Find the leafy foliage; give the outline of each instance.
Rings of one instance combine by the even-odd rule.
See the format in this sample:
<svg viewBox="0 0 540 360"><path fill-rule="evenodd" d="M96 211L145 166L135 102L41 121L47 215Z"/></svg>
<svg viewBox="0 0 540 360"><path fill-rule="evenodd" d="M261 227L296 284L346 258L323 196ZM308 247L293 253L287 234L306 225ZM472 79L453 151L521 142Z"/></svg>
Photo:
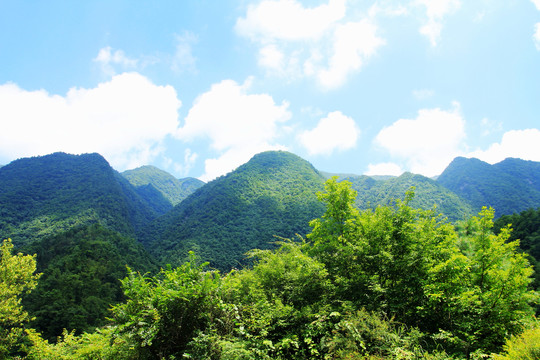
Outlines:
<svg viewBox="0 0 540 360"><path fill-rule="evenodd" d="M127 275L126 264L140 271L157 271L157 266L140 244L113 231L94 223L94 225L76 228L64 233L44 239L24 250L29 253L37 253L38 269L43 274L35 290L24 298L24 306L35 319L31 323L47 340L55 340L66 328L79 334L84 331L89 332L105 324L111 305L121 302L124 298L119 279L123 278Z"/></svg>
<svg viewBox="0 0 540 360"><path fill-rule="evenodd" d="M217 273L203 271L207 263L197 265L195 257L191 255L190 261L175 269L169 268L163 269L158 276L151 278L132 272L122 283L128 301L113 307L113 317L116 324L118 334L125 334L131 345L136 348L140 358L144 359L167 358L171 356L181 356L197 330L205 330L213 321L220 304L218 293L221 283L221 279Z"/></svg>
<svg viewBox="0 0 540 360"><path fill-rule="evenodd" d="M535 272L533 286L534 289L540 289L540 212L540 208L535 209L530 209L523 211L519 214L505 215L495 220L494 229L497 234L509 224L512 229L509 240L514 241L519 239L519 246L525 253L529 255L529 260L533 265Z"/></svg>
<svg viewBox="0 0 540 360"><path fill-rule="evenodd" d="M36 265L35 256L24 255L20 253L12 255L13 246L10 239L4 240L0 248L1 257L0 262L0 360L6 357L11 353L17 352L19 347L25 336L24 329L30 318L28 313L24 311L21 305L21 296L25 293L31 291L36 285L39 275L35 275Z"/></svg>

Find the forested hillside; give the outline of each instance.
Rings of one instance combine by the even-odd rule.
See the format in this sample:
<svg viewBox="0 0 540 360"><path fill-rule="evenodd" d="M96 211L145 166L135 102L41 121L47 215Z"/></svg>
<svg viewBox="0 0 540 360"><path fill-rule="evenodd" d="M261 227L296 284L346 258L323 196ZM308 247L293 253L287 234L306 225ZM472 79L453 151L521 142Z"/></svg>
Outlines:
<svg viewBox="0 0 540 360"><path fill-rule="evenodd" d="M45 338L53 341L62 334L63 329L74 330L78 332L91 331L97 327L105 325L110 306L124 300L120 282L127 274L127 265L135 271L156 273L159 268L139 242L121 235L98 224L94 224L72 228L66 232L37 241L22 250L26 253L37 254L37 269L42 275L35 290L24 298L23 304L33 318L30 325L40 331Z"/></svg>
<svg viewBox="0 0 540 360"><path fill-rule="evenodd" d="M352 187L358 194L355 203L359 209L366 209L373 208L380 205L388 205L397 198L402 198L405 193L414 186L415 192L415 196L410 205L416 208L421 208L425 210L434 209L437 213L441 213L452 221L461 220L473 214L471 205L466 201L454 193L435 181L424 176L410 173L405 173L398 177L392 177L380 179L366 176L349 176L344 178L352 183Z"/></svg>
<svg viewBox="0 0 540 360"><path fill-rule="evenodd" d="M455 159L438 178L438 182L458 195L469 201L475 211L479 211L482 206L492 206L496 211L496 217L507 215L538 207L540 203L540 163L515 159L507 159L497 164L491 165L477 159L468 159L460 157Z"/></svg>
<svg viewBox="0 0 540 360"><path fill-rule="evenodd" d="M122 234L133 237L157 215L145 201L126 180L113 170L104 158L98 154L71 155L62 153L56 153L46 156L21 159L0 168L0 238L12 238L16 246L20 247L45 237L66 231L75 226L99 223Z"/></svg>
<svg viewBox="0 0 540 360"><path fill-rule="evenodd" d="M306 234L310 220L320 215L324 210L323 205L317 201L316 193L322 189L323 178L311 164L295 155L285 152L269 152L256 155L251 160L234 171L207 184L196 191L168 213L154 221L144 239L144 243L161 262L178 265L187 259L188 251L194 251L213 266L226 270L236 267L242 267L246 252L254 248L270 248L272 242L278 240L273 236L292 237L296 234Z"/></svg>
<svg viewBox="0 0 540 360"><path fill-rule="evenodd" d="M512 231L510 237L511 240L519 240L520 248L529 255L529 259L535 269L535 279L533 286L536 290L540 289L540 207L534 209L530 209L510 215L505 215L497 219L495 223L495 230L497 234L507 225L511 225Z"/></svg>
<svg viewBox="0 0 540 360"><path fill-rule="evenodd" d="M158 203L164 199L167 204L162 206L165 211L161 211L162 214L169 210L183 200L197 189L204 185L204 182L194 178L177 179L168 173L153 166L144 166L131 170L125 171L121 173L137 190L138 193L149 200Z"/></svg>
<svg viewBox="0 0 540 360"><path fill-rule="evenodd" d="M213 359L217 360L392 359L456 360L461 359L497 359L502 360L537 359L540 351L540 324L533 314L540 295L529 288L532 270L525 255L517 251L517 242L509 240L509 230L503 228L496 236L493 232L493 211L485 208L476 216L468 219L465 228L457 227L432 213L409 207L415 193L407 192L405 199L372 210L360 211L354 206L356 195L348 183L330 179L316 196L325 206L324 214L310 222L311 229L302 241L282 240L274 250L252 250L249 254L254 260L253 266L223 274L211 270L192 253L186 262L177 267L166 267L154 276L131 272L121 281L125 299L112 307L109 325L78 335L66 333L52 345L31 327L30 319L17 300L24 292L32 290L42 279L32 275L35 269L35 261L32 257L12 254L12 244L6 240L1 247L0 285L7 302L0 304L0 357L36 359ZM99 227L82 231L82 238L90 240ZM54 251L45 257L55 263ZM69 237L56 240L69 243Z"/></svg>

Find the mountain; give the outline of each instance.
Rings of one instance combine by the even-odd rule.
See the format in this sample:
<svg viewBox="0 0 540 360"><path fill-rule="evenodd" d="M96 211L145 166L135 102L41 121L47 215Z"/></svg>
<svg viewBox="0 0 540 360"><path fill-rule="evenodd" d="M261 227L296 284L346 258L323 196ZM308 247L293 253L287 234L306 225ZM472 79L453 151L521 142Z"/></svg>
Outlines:
<svg viewBox="0 0 540 360"><path fill-rule="evenodd" d="M476 212L480 210L482 206L490 206L495 209L497 217L504 215L516 213L540 206L540 163L536 162L510 158L496 164L492 165L477 159L459 157L454 159L451 163L438 178L437 182L468 201Z"/></svg>
<svg viewBox="0 0 540 360"><path fill-rule="evenodd" d="M435 181L424 176L406 172L398 177L382 177L356 176L344 178L352 183L352 188L357 191L358 195L356 200L356 204L359 209L365 209L372 208L378 205L386 205L399 198L404 198L405 193L413 186L415 195L410 204L413 207L429 210L436 206L436 211L448 217L450 221L461 220L473 213L471 206L457 195Z"/></svg>
<svg viewBox="0 0 540 360"><path fill-rule="evenodd" d="M192 250L204 260L210 262L211 266L225 270L242 265L245 253L254 248L269 248L277 240L274 236L291 238L298 234L307 234L309 221L321 215L325 207L317 200L316 193L323 189L324 179L310 163L293 154L283 151L262 153L254 156L251 160L234 171L211 182L198 189L167 214L155 220L145 237L144 243L162 263L181 264Z"/></svg>
<svg viewBox="0 0 540 360"><path fill-rule="evenodd" d="M12 238L15 245L19 247L52 235L66 231L75 226L97 223L127 236L133 237L158 215L127 180L115 171L100 154L71 155L63 153L56 153L50 155L16 160L0 169L0 238Z"/></svg>
<svg viewBox="0 0 540 360"><path fill-rule="evenodd" d="M23 305L33 319L31 324L46 338L53 341L62 334L63 329L74 330L78 333L85 331L92 331L97 327L105 325L110 314L110 306L124 300L121 284L119 280L127 276L127 266L142 273L155 273L159 267L139 242L133 239L125 237L114 231L105 228L98 224L91 224L70 229L66 232L42 239L22 249L24 253L37 254L37 272L42 273L37 286L31 293L25 296Z"/></svg>
<svg viewBox="0 0 540 360"><path fill-rule="evenodd" d="M164 199L166 203L162 205L154 206L154 209L162 214L169 210L183 200L197 189L204 185L204 182L194 178L177 179L170 174L153 166L143 166L135 169L122 172L121 175L127 179L137 190L139 194L150 202L160 204L160 199Z"/></svg>

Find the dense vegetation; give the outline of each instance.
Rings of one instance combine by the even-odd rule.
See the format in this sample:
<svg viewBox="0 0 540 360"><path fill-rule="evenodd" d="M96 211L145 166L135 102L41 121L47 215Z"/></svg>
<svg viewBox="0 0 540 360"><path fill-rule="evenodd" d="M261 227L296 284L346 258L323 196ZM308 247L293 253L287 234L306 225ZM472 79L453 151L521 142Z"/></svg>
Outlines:
<svg viewBox="0 0 540 360"><path fill-rule="evenodd" d="M67 332L57 344L48 344L37 332L27 328L28 319L23 317L8 323L5 318L6 313L0 313L2 331L15 334L1 347L1 356L24 355L30 359L331 359L447 359L488 358L493 352L503 352L499 358L515 359L539 356L538 323L532 318L539 294L529 289L532 271L525 255L517 251L517 242L509 241L509 229L503 228L497 236L492 231L493 210L487 208L457 228L430 211L414 209L409 204L415 195L409 191L404 200L372 210L359 211L354 206L355 194L348 183L330 179L318 197L326 206L325 214L310 222L311 232L301 241L282 240L276 250L251 250L254 266L224 274L210 270L192 254L187 262L176 268L167 267L154 277L131 271L122 283L126 300L112 308L111 324L97 331L76 336ZM22 287L10 294L35 286L31 256L12 255L9 242L3 245L2 268L14 266L13 259L24 260ZM15 281L3 277L1 290L8 288ZM15 304L19 314L24 311Z"/></svg>
<svg viewBox="0 0 540 360"><path fill-rule="evenodd" d="M464 199L468 200L475 211L479 211L482 206L491 206L497 210L496 217L507 215L538 207L540 202L540 163L509 158L499 163L492 165L476 159L460 158L455 159L438 178L438 182Z"/></svg>
<svg viewBox="0 0 540 360"><path fill-rule="evenodd" d="M130 184L110 167L104 158L97 154L87 154L78 156L61 153L46 156L16 160L0 169L0 238L14 238L16 246L20 247L46 237L68 230L73 227L95 223L100 223L109 228L129 236L133 237L148 223L157 216L143 199L138 195Z"/></svg>
<svg viewBox="0 0 540 360"><path fill-rule="evenodd" d="M141 195L147 198L154 199L156 203L164 200L168 204L168 208L164 204L164 209L168 210L179 203L192 193L197 189L204 185L204 182L194 178L177 179L168 173L153 166L143 166L136 169L125 171L121 173L137 190ZM161 211L162 214L167 211Z"/></svg>
<svg viewBox="0 0 540 360"><path fill-rule="evenodd" d="M462 220L472 215L473 213L471 205L466 201L434 180L428 178L424 176L410 173L405 173L398 177L390 177L377 180L377 178L365 176L349 176L342 178L351 182L353 189L357 191L356 206L360 209L374 208L379 205L388 205L395 199L399 197L412 187L414 187L416 196L412 200L410 204L412 207L419 208L426 210L431 209L436 206L437 211L445 215L452 221Z"/></svg>
<svg viewBox="0 0 540 360"><path fill-rule="evenodd" d="M179 189L179 180L150 166L119 174L98 154L75 156L60 153L17 161L0 168L0 239L12 237L17 251L37 255L37 271L42 274L36 286L31 257L5 255L8 267L18 263L19 269L4 273L2 296L4 311L0 316L0 354L30 353L29 358L164 358L172 354L195 358L359 358L369 355L392 358L460 357L477 352L499 351L505 337L514 334L507 346L508 354L522 349L539 332L533 327L519 335L531 306L525 303L535 295L526 290L526 257L536 270L531 288L538 289L539 211L531 210L497 219L492 236L489 229L494 214L484 209L479 217L470 217L473 205L480 212L480 201L504 206L509 214L525 205L540 206L535 192L539 190L538 163L510 159L492 166L472 160L458 159L449 167L441 182L408 173L398 177L341 176L358 193L355 198L345 182L330 181L319 202L316 193L324 188L324 176L303 159L286 152L266 152L231 173L194 190L201 183L187 179ZM494 265L482 278L495 277L479 288L477 268ZM159 265L173 264L154 276L157 266L141 244L159 258ZM445 188L442 184L464 189L472 204ZM172 200L182 189L194 192L172 208ZM479 238L488 239L495 252L479 249ZM416 195L393 202L413 186ZM17 301L21 292L32 289L32 293L22 295L24 310ZM204 266L190 254L191 250L210 265ZM515 230L509 234L504 225L511 222ZM63 329L74 330L56 341ZM495 177L488 180L481 172L485 170ZM520 239L521 252L516 253L516 239ZM346 215L331 212L331 208L344 210ZM11 251L12 245L7 243L3 255ZM15 273L18 280L7 287ZM332 216L341 219L332 226ZM225 270L226 276L210 269ZM505 183L516 183L512 190ZM481 257L492 260L481 264Z"/></svg>
<svg viewBox="0 0 540 360"><path fill-rule="evenodd" d="M519 240L522 251L529 255L529 260L533 265L535 272L533 286L536 290L540 290L540 208L535 209L530 209L523 211L519 214L505 215L496 220L495 225L495 232L497 233L508 224L510 224L513 230L510 236L510 240Z"/></svg>
<svg viewBox="0 0 540 360"><path fill-rule="evenodd" d="M196 191L167 214L157 219L144 237L145 244L163 264L179 265L188 258L189 251L194 251L214 267L224 270L243 266L246 251L255 248L268 248L272 246L273 236L290 237L296 234L304 234L309 230L307 222L323 213L325 207L317 201L316 192L322 189L323 183L322 177L312 165L295 155L285 152L269 152L259 154L233 172L209 183Z"/></svg>
<svg viewBox="0 0 540 360"><path fill-rule="evenodd" d="M24 298L23 304L32 317L31 326L40 330L44 338L54 340L62 334L63 329L75 330L78 334L84 331L91 331L97 327L105 325L110 306L124 300L119 280L127 275L127 266L141 272L157 272L158 267L142 246L134 240L123 236L98 224L74 228L64 233L43 239L23 249L26 253L37 254L37 269L42 275L36 288Z"/></svg>

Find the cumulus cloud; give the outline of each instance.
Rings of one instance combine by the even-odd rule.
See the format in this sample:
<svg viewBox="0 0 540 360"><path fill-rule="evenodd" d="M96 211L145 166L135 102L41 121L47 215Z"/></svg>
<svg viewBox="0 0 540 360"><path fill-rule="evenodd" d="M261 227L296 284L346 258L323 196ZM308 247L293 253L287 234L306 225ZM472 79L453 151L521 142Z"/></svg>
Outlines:
<svg viewBox="0 0 540 360"><path fill-rule="evenodd" d="M421 109L415 119L401 119L382 129L375 138L375 144L388 151L391 155L405 160L410 171L428 176L432 176L440 174L452 159L460 154L462 143L465 137L464 126L465 122L459 111L459 104L455 103L453 109L449 111L442 110L438 108L432 109Z"/></svg>
<svg viewBox="0 0 540 360"><path fill-rule="evenodd" d="M255 41L265 42L269 42L277 40L296 41L307 40L317 40L337 21L341 19L345 16L345 0L330 0L328 4L324 4L314 8L304 8L301 3L295 0L265 0L256 5L249 5L245 18L238 18L236 25L236 31L240 34L250 38Z"/></svg>
<svg viewBox="0 0 540 360"><path fill-rule="evenodd" d="M113 77L109 82L100 83L96 88L71 88L65 96L48 94L45 90L27 91L14 84L0 85L0 118L5 120L0 135L0 154L6 158L12 158L47 154L57 151L75 153L98 152L105 156L114 167L120 170L140 166L148 163L163 151L161 142L167 135L176 133L178 125L178 110L181 104L174 89L170 86L157 86L139 73L125 73Z"/></svg>
<svg viewBox="0 0 540 360"><path fill-rule="evenodd" d="M386 163L370 164L368 166L368 170L364 174L370 176L377 175L384 175L399 176L404 172L402 168L397 164L389 162L384 162Z"/></svg>
<svg viewBox="0 0 540 360"><path fill-rule="evenodd" d="M328 66L322 66L316 63L309 63L315 70L319 82L324 88L333 89L342 86L346 81L350 73L359 70L365 60L373 55L379 47L386 42L376 35L376 26L366 19L358 22L351 22L337 26L334 32L333 49L328 61Z"/></svg>
<svg viewBox="0 0 540 360"><path fill-rule="evenodd" d="M346 20L346 0L331 0L327 3L315 7L307 8L295 0L266 0L256 5L249 5L245 18L239 18L236 23L236 31L240 35L248 38L259 46L258 64L270 72L290 79L302 76L314 78L323 89L334 89L344 84L349 75L359 70L368 58L375 54L377 49L386 42L377 35L377 26L367 18Z"/></svg>
<svg viewBox="0 0 540 360"><path fill-rule="evenodd" d="M540 147L537 145L540 144L540 129L534 129L516 130L512 130L503 134L501 142L492 144L487 150L477 150L466 155L469 157L474 157L492 164L499 162L509 157L519 158L525 160L540 161Z"/></svg>
<svg viewBox="0 0 540 360"><path fill-rule="evenodd" d="M533 4L534 4L538 11L539 10L540 12L540 0L531 0Z"/></svg>
<svg viewBox="0 0 540 360"><path fill-rule="evenodd" d="M328 116L320 120L315 128L304 132L299 135L299 141L308 151L312 155L328 155L337 150L347 150L355 147L359 136L360 132L354 120L338 111L328 113Z"/></svg>
<svg viewBox="0 0 540 360"><path fill-rule="evenodd" d="M420 33L428 38L432 46L436 46L439 40L442 29L444 18L448 15L452 14L460 8L461 4L460 0L417 0L413 3L416 5L425 7L427 19L427 21L420 29Z"/></svg>
<svg viewBox="0 0 540 360"><path fill-rule="evenodd" d="M288 103L276 104L271 96L267 94L249 94L250 83L249 79L243 85L231 80L225 80L217 84L214 84L209 91L198 97L189 111L183 127L179 129L176 135L180 140L189 141L199 138L208 138L211 148L220 154L218 158L205 160L205 174L200 178L206 181L227 173L248 160L253 155L264 150L279 149L285 148L275 142L282 130L281 124L291 119L291 114L288 110Z"/></svg>

